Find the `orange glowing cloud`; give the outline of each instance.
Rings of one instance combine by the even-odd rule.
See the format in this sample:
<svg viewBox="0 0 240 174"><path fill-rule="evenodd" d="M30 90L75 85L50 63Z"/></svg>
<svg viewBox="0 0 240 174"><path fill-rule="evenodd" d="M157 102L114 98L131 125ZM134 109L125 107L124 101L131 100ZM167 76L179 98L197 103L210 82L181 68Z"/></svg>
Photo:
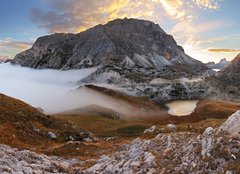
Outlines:
<svg viewBox="0 0 240 174"><path fill-rule="evenodd" d="M12 58L16 55L15 54L30 48L32 44L33 43L19 41L13 40L9 38L7 38L3 40L0 40L0 56L4 55L4 57Z"/></svg>
<svg viewBox="0 0 240 174"><path fill-rule="evenodd" d="M223 49L219 48L221 49L208 49L209 52L224 52L228 53L235 52L240 52L240 49Z"/></svg>
<svg viewBox="0 0 240 174"><path fill-rule="evenodd" d="M131 18L140 18L154 21L155 22L159 22L163 17L165 13L170 17L177 20L183 20L191 22L194 17L194 13L192 11L192 6L203 8L215 9L217 3L213 0L193 0L189 1L185 0L104 0L100 1L76 0L67 0L69 1L61 0L46 0L50 5L52 10L46 11L42 9L36 8L32 9L31 13L31 17L33 22L38 24L39 27L47 29L50 33L57 32L71 32L75 33L86 29L98 24L103 24L111 20L118 18L122 18L126 17Z"/></svg>

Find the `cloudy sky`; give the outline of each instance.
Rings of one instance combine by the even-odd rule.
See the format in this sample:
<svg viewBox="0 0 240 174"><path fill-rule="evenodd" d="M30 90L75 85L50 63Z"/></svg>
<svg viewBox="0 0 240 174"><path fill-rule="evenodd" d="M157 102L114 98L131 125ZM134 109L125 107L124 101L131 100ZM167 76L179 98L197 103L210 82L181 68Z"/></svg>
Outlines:
<svg viewBox="0 0 240 174"><path fill-rule="evenodd" d="M233 59L240 51L240 24L239 20L240 12L239 8L240 4L240 0L0 0L0 58L12 58L18 53L30 47L35 40L40 36L46 35L57 32L69 32L76 33L82 31L99 23L103 24L110 20L117 18L139 18L153 21L161 26L167 33L172 34L178 43L183 46L186 52L191 56L204 62L213 61L218 61L222 58Z"/></svg>

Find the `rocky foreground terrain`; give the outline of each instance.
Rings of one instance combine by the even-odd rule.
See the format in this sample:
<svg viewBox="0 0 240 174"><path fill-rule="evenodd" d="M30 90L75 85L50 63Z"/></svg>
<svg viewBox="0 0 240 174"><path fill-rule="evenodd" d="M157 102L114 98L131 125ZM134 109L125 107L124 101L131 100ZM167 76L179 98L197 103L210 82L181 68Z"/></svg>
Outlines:
<svg viewBox="0 0 240 174"><path fill-rule="evenodd" d="M214 129L212 127L208 127L203 134L199 134L191 132L175 132L178 128L174 125L168 125L169 133L159 133L160 129L155 126L145 130L145 135L157 135L152 138L138 138L128 143L121 146L117 151L112 154L103 155L91 166L85 166L86 162L75 159L66 159L55 157L49 157L45 155L41 155L30 151L22 151L2 145L0 147L0 165L1 163L0 172L3 173L46 173L87 173L91 174L96 173L146 173L150 174L167 173L217 173L236 174L240 172L240 138L239 134L240 130L240 111L238 111L219 127Z"/></svg>
<svg viewBox="0 0 240 174"><path fill-rule="evenodd" d="M208 127L202 135L194 134L189 132L173 133L166 134L160 133L155 138L149 139L136 139L129 144L124 145L121 150L110 156L102 156L95 165L83 171L82 173L149 173L195 173L236 173L240 172L239 170L240 158L239 160L240 150L239 146L240 144L239 128L240 120L240 112L237 112L230 117L220 128L214 130L212 127ZM152 127L144 132L152 134L156 128ZM173 124L168 127L174 132L176 128Z"/></svg>

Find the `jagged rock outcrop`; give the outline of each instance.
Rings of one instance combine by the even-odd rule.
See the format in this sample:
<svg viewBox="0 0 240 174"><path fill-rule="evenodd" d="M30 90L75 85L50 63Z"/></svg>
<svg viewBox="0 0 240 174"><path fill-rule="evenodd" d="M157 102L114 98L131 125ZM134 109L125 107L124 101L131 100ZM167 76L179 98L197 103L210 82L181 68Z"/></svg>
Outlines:
<svg viewBox="0 0 240 174"><path fill-rule="evenodd" d="M124 18L126 19L116 19L104 25L98 25L81 33L75 34L55 34L37 39L32 48L17 55L13 61L13 63L34 68L74 69L88 67L109 65L119 67L123 69L140 68L140 67L145 68L161 70L158 74L160 74L164 71L169 71L176 74L181 75L185 74L190 75L196 75L207 70L206 66L185 54L183 48L177 45L172 36L166 33L156 24L152 22L143 20Z"/></svg>

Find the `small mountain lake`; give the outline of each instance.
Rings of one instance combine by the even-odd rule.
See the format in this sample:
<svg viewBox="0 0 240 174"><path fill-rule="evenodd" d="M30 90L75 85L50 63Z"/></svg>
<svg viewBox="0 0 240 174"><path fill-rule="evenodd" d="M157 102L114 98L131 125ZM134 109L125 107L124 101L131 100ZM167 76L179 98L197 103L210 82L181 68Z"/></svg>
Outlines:
<svg viewBox="0 0 240 174"><path fill-rule="evenodd" d="M222 69L213 69L214 71L218 72Z"/></svg>
<svg viewBox="0 0 240 174"><path fill-rule="evenodd" d="M169 108L168 111L169 114L179 116L185 116L190 114L194 111L196 107L198 102L200 101L196 100L175 100L177 101L172 101L166 104L167 107Z"/></svg>

